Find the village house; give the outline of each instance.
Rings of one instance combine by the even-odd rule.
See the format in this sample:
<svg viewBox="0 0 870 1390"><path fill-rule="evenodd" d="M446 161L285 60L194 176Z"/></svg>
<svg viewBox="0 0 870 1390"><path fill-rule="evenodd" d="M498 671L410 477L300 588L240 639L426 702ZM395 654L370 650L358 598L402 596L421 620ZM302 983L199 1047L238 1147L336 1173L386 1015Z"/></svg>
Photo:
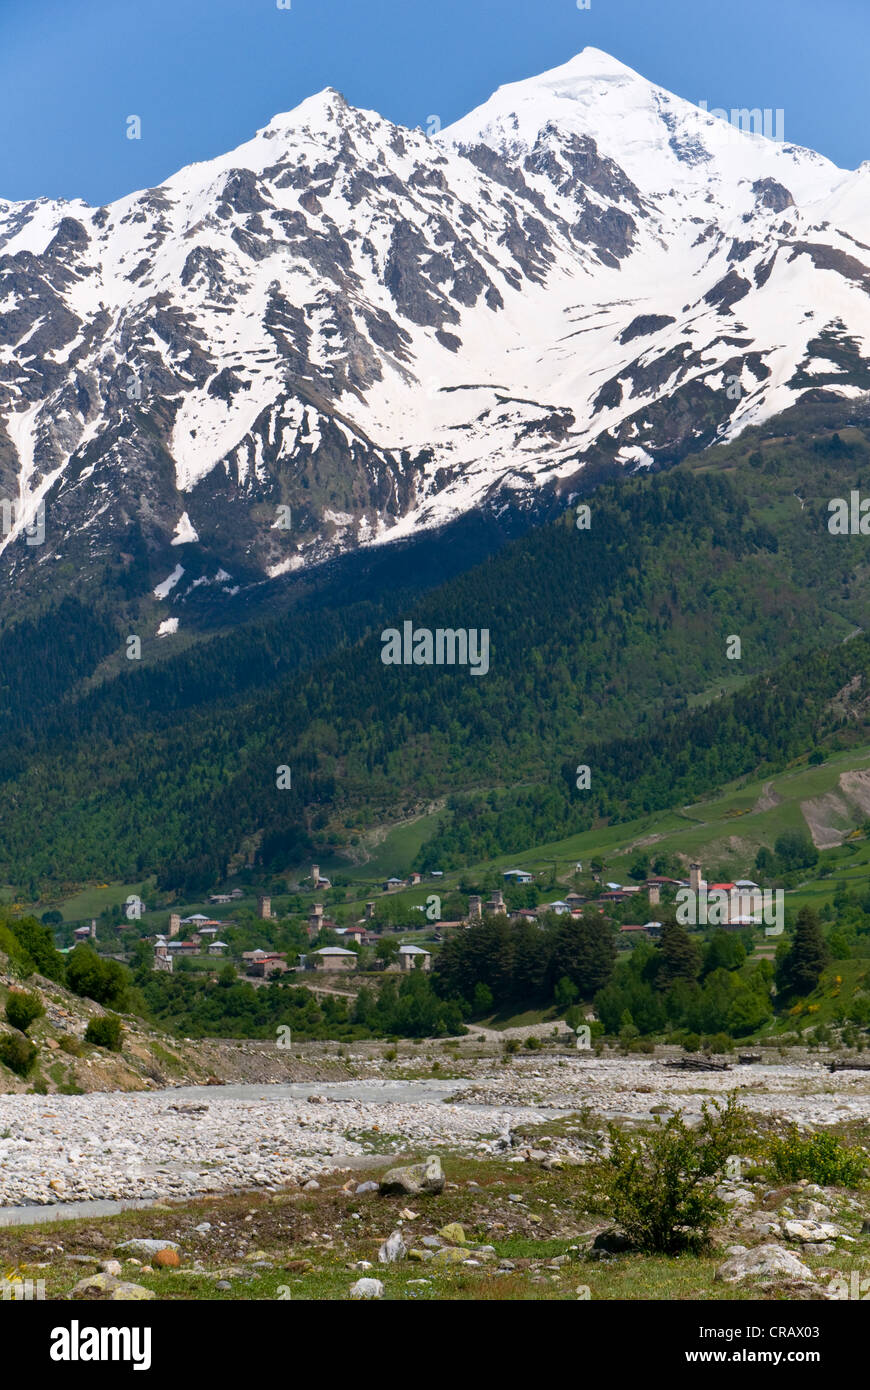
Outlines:
<svg viewBox="0 0 870 1390"><path fill-rule="evenodd" d="M209 956L223 956L224 952L228 949L228 944L224 942L216 940L212 940L208 946L208 952Z"/></svg>
<svg viewBox="0 0 870 1390"><path fill-rule="evenodd" d="M517 869L513 869L503 872L502 876L506 881L521 885L529 884L533 882L533 875L527 871Z"/></svg>
<svg viewBox="0 0 870 1390"><path fill-rule="evenodd" d="M254 958L249 961L247 974L255 978L268 978L273 972L286 973L289 968L285 956L275 953L260 951L253 953Z"/></svg>
<svg viewBox="0 0 870 1390"><path fill-rule="evenodd" d="M355 925L348 928L336 927L335 932L338 936L356 941L360 945L364 943L369 933L365 928L359 925Z"/></svg>
<svg viewBox="0 0 870 1390"><path fill-rule="evenodd" d="M619 926L619 931L620 935L624 934L629 936L644 935L651 939L656 939L660 937L662 932L662 923L658 922L650 922L640 925L628 924Z"/></svg>
<svg viewBox="0 0 870 1390"><path fill-rule="evenodd" d="M538 915L537 911L533 909L524 908L515 910L510 913L510 920L515 921L536 923Z"/></svg>
<svg viewBox="0 0 870 1390"><path fill-rule="evenodd" d="M165 936L158 935L155 940L154 947L154 956L153 969L156 971L164 971L171 974L173 970L173 960Z"/></svg>
<svg viewBox="0 0 870 1390"><path fill-rule="evenodd" d="M357 966L357 956L355 952L338 947L324 947L306 956L306 967L326 972L353 971Z"/></svg>
<svg viewBox="0 0 870 1390"><path fill-rule="evenodd" d="M198 945L192 940L174 940L169 942L168 947L169 950L179 956L192 956L198 953Z"/></svg>
<svg viewBox="0 0 870 1390"><path fill-rule="evenodd" d="M420 968L425 971L429 971L431 967L431 952L415 945L402 945L399 949L399 960L400 968L406 971Z"/></svg>
<svg viewBox="0 0 870 1390"><path fill-rule="evenodd" d="M488 899L485 905L485 910L488 915L506 915L507 911L502 890L495 890L491 898Z"/></svg>
<svg viewBox="0 0 870 1390"><path fill-rule="evenodd" d="M388 892L393 891L402 886L402 880L392 877L383 884L383 891Z"/></svg>

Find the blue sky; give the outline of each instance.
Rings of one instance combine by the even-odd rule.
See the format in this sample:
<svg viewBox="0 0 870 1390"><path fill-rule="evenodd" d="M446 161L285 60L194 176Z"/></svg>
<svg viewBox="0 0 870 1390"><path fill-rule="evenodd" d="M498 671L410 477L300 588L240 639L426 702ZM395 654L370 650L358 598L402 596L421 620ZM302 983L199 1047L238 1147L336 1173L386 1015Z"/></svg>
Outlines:
<svg viewBox="0 0 870 1390"><path fill-rule="evenodd" d="M423 125L435 114L445 125L485 99L496 86L559 65L588 43L604 49L649 78L695 102L706 99L710 107L783 107L787 140L812 146L847 168L870 156L867 61L870 50L869 0L591 0L590 10L578 10L576 0L292 0L288 10L274 0L0 0L0 196L17 200L40 196L80 196L96 205L163 180L183 164L212 157L244 141L276 114L326 86L336 86L353 104L369 107L402 124ZM129 115L142 118L142 140L125 138Z"/></svg>

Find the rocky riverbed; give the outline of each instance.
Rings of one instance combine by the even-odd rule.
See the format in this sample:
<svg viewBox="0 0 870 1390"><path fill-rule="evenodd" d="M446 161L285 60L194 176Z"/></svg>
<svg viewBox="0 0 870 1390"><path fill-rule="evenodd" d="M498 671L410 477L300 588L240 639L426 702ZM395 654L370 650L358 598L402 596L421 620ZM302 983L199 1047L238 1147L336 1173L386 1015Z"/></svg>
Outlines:
<svg viewBox="0 0 870 1390"><path fill-rule="evenodd" d="M736 1088L748 1109L813 1127L870 1118L870 1072L829 1074L820 1060L771 1063L716 1073L676 1072L647 1057L537 1056L515 1058L509 1065L478 1063L464 1079L424 1081L375 1078L340 1083L186 1088L152 1093L92 1093L84 1095L19 1095L0 1097L0 1207L107 1199L157 1199L242 1189L272 1190L309 1181L329 1167L359 1165L367 1156L440 1149L480 1156L504 1152L509 1131L555 1116L589 1110L599 1121L614 1117L627 1124L648 1123L653 1115L676 1109L697 1116L704 1101ZM568 1161L584 1161L583 1145L565 1144Z"/></svg>

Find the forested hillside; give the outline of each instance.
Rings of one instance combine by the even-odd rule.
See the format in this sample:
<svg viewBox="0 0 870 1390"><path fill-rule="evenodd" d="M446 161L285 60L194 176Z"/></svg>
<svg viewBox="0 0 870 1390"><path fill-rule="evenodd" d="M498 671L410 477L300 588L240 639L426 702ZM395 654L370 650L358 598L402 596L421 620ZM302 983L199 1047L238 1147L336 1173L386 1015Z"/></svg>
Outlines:
<svg viewBox="0 0 870 1390"><path fill-rule="evenodd" d="M869 574L865 538L830 535L827 502L870 480L870 449L864 429L842 421L856 410L820 403L658 475L602 484L581 500L590 507L588 529L578 528L575 503L469 567L467 542L445 566L459 571L436 587L434 541L404 549L405 582L385 550L346 600L347 584L312 581L287 611L191 646L172 660L107 661L108 621L70 608L70 652L42 662L37 629L12 629L1 638L18 673L4 703L0 839L3 877L35 892L39 885L159 872L164 888L209 887L244 851L274 873L298 864L313 848L342 850L370 826L408 814L443 796L458 798L422 863L480 857L698 795L733 777L772 766L862 723L868 643L842 640L860 626ZM476 678L464 667L383 665L381 630L409 618L416 628L488 629L489 671ZM578 793L573 773L580 763L592 770L591 790ZM854 679L858 693L845 710L829 702ZM21 711L33 690L29 735L21 734ZM292 771L290 788L276 786L279 767ZM728 659L737 635L740 659ZM124 648L116 614L116 649Z"/></svg>

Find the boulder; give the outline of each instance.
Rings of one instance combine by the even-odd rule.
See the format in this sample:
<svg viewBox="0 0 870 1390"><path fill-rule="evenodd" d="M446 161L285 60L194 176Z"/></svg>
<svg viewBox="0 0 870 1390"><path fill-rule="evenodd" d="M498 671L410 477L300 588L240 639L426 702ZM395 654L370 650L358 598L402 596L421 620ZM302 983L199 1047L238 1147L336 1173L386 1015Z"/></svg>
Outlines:
<svg viewBox="0 0 870 1390"><path fill-rule="evenodd" d="M99 1272L107 1274L119 1278L122 1273L122 1267L120 1261L114 1259L110 1259L101 1262L99 1266Z"/></svg>
<svg viewBox="0 0 870 1390"><path fill-rule="evenodd" d="M178 1251L179 1247L176 1242L163 1239L147 1239L135 1238L122 1243L115 1248L119 1252L123 1252L128 1255L150 1259L160 1251L169 1249Z"/></svg>
<svg viewBox="0 0 870 1390"><path fill-rule="evenodd" d="M415 1197L423 1195L437 1195L443 1191L445 1179L440 1160L437 1156L430 1156L422 1163L390 1169L380 1180L379 1188L381 1195L403 1195Z"/></svg>
<svg viewBox="0 0 870 1390"><path fill-rule="evenodd" d="M469 1257L469 1251L463 1248L446 1246L435 1252L432 1258L433 1265L438 1266L448 1266L458 1264L467 1261Z"/></svg>
<svg viewBox="0 0 870 1390"><path fill-rule="evenodd" d="M384 1286L380 1280L369 1278L364 1278L357 1281L350 1289L350 1297L354 1299L377 1299L382 1297L384 1292Z"/></svg>
<svg viewBox="0 0 870 1390"><path fill-rule="evenodd" d="M71 1299L88 1299L103 1298L118 1286L118 1281L115 1276L107 1272L103 1272L83 1278L75 1284L71 1292Z"/></svg>
<svg viewBox="0 0 870 1390"><path fill-rule="evenodd" d="M451 1222L439 1230L438 1235L451 1246L459 1246L467 1244L466 1236L463 1228L461 1224L457 1222Z"/></svg>
<svg viewBox="0 0 870 1390"><path fill-rule="evenodd" d="M120 1282L112 1291L110 1295L110 1301L141 1301L152 1300L156 1298L155 1292L133 1282Z"/></svg>
<svg viewBox="0 0 870 1390"><path fill-rule="evenodd" d="M766 1244L733 1256L716 1270L715 1279L730 1283L739 1283L749 1277L769 1280L781 1278L788 1279L813 1280L812 1271L792 1252L775 1244Z"/></svg>
<svg viewBox="0 0 870 1390"><path fill-rule="evenodd" d="M786 1238L796 1243L815 1243L831 1241L841 1234L838 1227L832 1223L827 1222L787 1220L783 1227Z"/></svg>
<svg viewBox="0 0 870 1390"><path fill-rule="evenodd" d="M355 1190L355 1195L363 1195L369 1193L377 1192L379 1189L379 1183L369 1180L358 1185Z"/></svg>
<svg viewBox="0 0 870 1390"><path fill-rule="evenodd" d="M404 1258L407 1252L407 1248L405 1244L400 1231L396 1230L390 1236L381 1246L378 1253L379 1262L383 1264L394 1263Z"/></svg>
<svg viewBox="0 0 870 1390"><path fill-rule="evenodd" d="M592 1249L596 1251L604 1251L610 1253L622 1253L634 1249L632 1240L625 1232L612 1228L598 1233L592 1244Z"/></svg>

